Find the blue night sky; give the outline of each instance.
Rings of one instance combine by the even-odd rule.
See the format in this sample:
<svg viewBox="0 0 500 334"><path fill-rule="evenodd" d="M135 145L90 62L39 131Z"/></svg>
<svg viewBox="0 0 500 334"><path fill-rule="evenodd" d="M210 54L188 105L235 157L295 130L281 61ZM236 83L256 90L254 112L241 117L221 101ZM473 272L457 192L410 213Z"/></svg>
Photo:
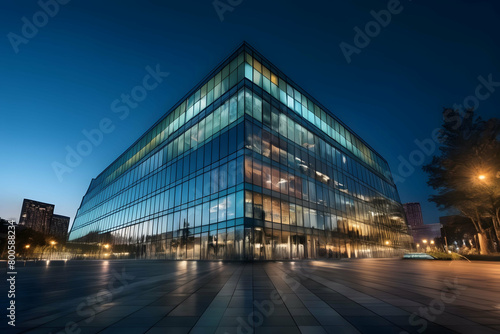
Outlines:
<svg viewBox="0 0 500 334"><path fill-rule="evenodd" d="M402 202L421 202L426 223L436 223L441 213L427 199L431 191L426 184L427 177L421 170L421 154L415 140L428 142L434 130L441 125L441 108L474 101L480 77L498 83L479 90L481 96L478 111L483 118L497 117L500 98L500 58L498 24L500 5L497 1L402 1L390 22L354 53L349 64L338 45L343 42L354 46L355 26L364 30L367 23L374 20L370 12L388 9L388 1L231 1L236 5L224 13L221 21L211 1L93 1L73 0L59 8L57 13L44 22L37 1L4 1L0 13L1 42L0 111L1 136L0 147L0 217L19 219L23 197L56 204L56 213L69 216L73 219L90 182L239 44L245 39L298 84L334 113L387 160L394 174L400 175L401 159L414 161L414 172L404 173L404 182L397 182ZM154 68L158 65L162 72L170 73L123 121L111 109L112 102L142 83L147 66ZM53 162L65 163L67 146L74 149L85 137L82 131L96 129L104 118L111 120L113 128L92 151L59 180L53 169ZM40 26L37 32L23 30L23 16L31 23L34 15ZM431 156L425 153L425 163Z"/></svg>

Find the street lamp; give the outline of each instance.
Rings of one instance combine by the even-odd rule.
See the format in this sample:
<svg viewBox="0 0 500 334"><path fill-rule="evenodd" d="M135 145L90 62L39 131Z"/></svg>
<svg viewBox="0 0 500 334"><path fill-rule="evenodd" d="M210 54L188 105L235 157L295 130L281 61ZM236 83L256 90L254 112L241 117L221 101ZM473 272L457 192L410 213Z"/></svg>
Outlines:
<svg viewBox="0 0 500 334"><path fill-rule="evenodd" d="M486 176L482 174L478 176L478 179L481 180L485 180L486 178Z"/></svg>
<svg viewBox="0 0 500 334"><path fill-rule="evenodd" d="M390 242L389 241L385 241L385 244L388 245L389 245Z"/></svg>
<svg viewBox="0 0 500 334"><path fill-rule="evenodd" d="M30 247L30 244L27 244L24 246L26 250L26 252L25 259L27 254L28 256L28 251Z"/></svg>
<svg viewBox="0 0 500 334"><path fill-rule="evenodd" d="M54 249L57 242L53 240L51 241L50 242L51 246L52 246L51 253L52 255L51 257L53 260L54 256Z"/></svg>
<svg viewBox="0 0 500 334"><path fill-rule="evenodd" d="M110 244L106 243L107 244L99 244L99 246L100 246L98 250L99 254L99 258L101 258L104 254L104 257L108 256L107 250L110 248ZM102 252L104 248L106 252L103 254Z"/></svg>
<svg viewBox="0 0 500 334"><path fill-rule="evenodd" d="M423 247L425 252L427 252L427 250L428 252L427 245L428 240L427 239L423 239L422 241L424 245Z"/></svg>

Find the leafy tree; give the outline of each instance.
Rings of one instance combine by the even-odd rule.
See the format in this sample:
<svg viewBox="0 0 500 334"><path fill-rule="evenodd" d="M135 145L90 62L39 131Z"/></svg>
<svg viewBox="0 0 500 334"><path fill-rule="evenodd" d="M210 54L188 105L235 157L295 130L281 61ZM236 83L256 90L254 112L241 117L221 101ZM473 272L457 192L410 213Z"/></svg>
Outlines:
<svg viewBox="0 0 500 334"><path fill-rule="evenodd" d="M454 215L449 217L447 221L443 226L443 234L446 236L448 245L456 244L461 245L465 240L465 243L471 246L471 249L477 247L476 240L474 240L474 237L477 233L476 229L470 219L461 215ZM442 240L443 244L444 246L444 240Z"/></svg>
<svg viewBox="0 0 500 334"><path fill-rule="evenodd" d="M458 110L445 109L443 113L444 119L441 131L440 156L434 156L431 162L422 168L429 175L428 185L438 192L430 197L429 201L436 203L440 209L454 208L470 219L478 234L482 254L488 253L494 240L493 233L500 241L500 120L493 118L485 121L475 115L474 110L466 110L463 117Z"/></svg>

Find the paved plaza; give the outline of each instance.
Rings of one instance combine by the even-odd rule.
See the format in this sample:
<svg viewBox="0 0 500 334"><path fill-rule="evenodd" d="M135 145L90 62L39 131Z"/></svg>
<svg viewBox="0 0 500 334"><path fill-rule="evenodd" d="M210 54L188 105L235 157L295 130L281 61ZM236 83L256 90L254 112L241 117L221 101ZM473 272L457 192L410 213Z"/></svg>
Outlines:
<svg viewBox="0 0 500 334"><path fill-rule="evenodd" d="M241 262L151 261L120 260L112 261L72 261L22 267L18 269L16 288L16 326L14 331L2 321L0 332L31 333L239 333L420 333L500 333L500 262L432 261L389 259L365 259L327 262L322 261L268 262L245 263Z"/></svg>

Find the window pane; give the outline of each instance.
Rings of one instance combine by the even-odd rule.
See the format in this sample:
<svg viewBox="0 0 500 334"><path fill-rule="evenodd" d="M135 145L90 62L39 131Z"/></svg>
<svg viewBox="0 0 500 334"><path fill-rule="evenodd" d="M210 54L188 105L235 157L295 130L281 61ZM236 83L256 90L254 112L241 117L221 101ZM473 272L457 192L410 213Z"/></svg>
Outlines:
<svg viewBox="0 0 500 334"><path fill-rule="evenodd" d="M226 198L225 196L221 198L219 198L218 213L218 220L219 222L227 220L226 219Z"/></svg>
<svg viewBox="0 0 500 334"><path fill-rule="evenodd" d="M203 175L200 175L196 177L196 181L195 198L197 199L201 198L203 195Z"/></svg>
<svg viewBox="0 0 500 334"><path fill-rule="evenodd" d="M252 197L252 193L248 191L245 191L245 217L252 218L253 216Z"/></svg>
<svg viewBox="0 0 500 334"><path fill-rule="evenodd" d="M181 191L182 189L181 185L178 185L175 189L175 206L177 206L181 204L181 199L182 199L181 195Z"/></svg>
<svg viewBox="0 0 500 334"><path fill-rule="evenodd" d="M229 130L228 141L228 154L231 154L235 152L236 151L237 141L237 127L233 127L233 128Z"/></svg>
<svg viewBox="0 0 500 334"><path fill-rule="evenodd" d="M263 219L267 221L272 221L272 210L271 197L268 196L264 196L263 199L263 211L264 209Z"/></svg>
<svg viewBox="0 0 500 334"><path fill-rule="evenodd" d="M221 159L227 156L228 154L228 133L227 131L220 135L220 157Z"/></svg>
<svg viewBox="0 0 500 334"><path fill-rule="evenodd" d="M244 212L244 193L245 192L241 191L236 194L236 204L235 202L236 210L236 218L240 218L243 217Z"/></svg>
<svg viewBox="0 0 500 334"><path fill-rule="evenodd" d="M237 159L236 174L236 184L239 184L243 182L244 180L244 157L242 156Z"/></svg>
<svg viewBox="0 0 500 334"><path fill-rule="evenodd" d="M220 149L219 145L220 139L220 137L217 137L213 139L212 144L212 149L211 158L212 163L213 163L219 160L220 156L219 157Z"/></svg>
<svg viewBox="0 0 500 334"><path fill-rule="evenodd" d="M259 121L260 122L262 122L262 101L260 97L254 94L253 99L253 117Z"/></svg>
<svg viewBox="0 0 500 334"><path fill-rule="evenodd" d="M298 205L296 205L296 216L297 226L304 226L303 215L303 210L302 206Z"/></svg>
<svg viewBox="0 0 500 334"><path fill-rule="evenodd" d="M229 102L228 104L227 102L223 104L221 108L222 108L220 117L220 127L221 129L225 128L228 124L229 120Z"/></svg>
<svg viewBox="0 0 500 334"><path fill-rule="evenodd" d="M227 196L227 200L226 204L227 208L227 218L228 220L236 218L235 217L235 195L234 193Z"/></svg>
<svg viewBox="0 0 500 334"><path fill-rule="evenodd" d="M219 168L216 168L211 171L211 178L210 190L211 194L213 194L219 191Z"/></svg>
<svg viewBox="0 0 500 334"><path fill-rule="evenodd" d="M230 101L229 112L229 124L233 122L237 119L237 97L235 96L233 96Z"/></svg>
<svg viewBox="0 0 500 334"><path fill-rule="evenodd" d="M270 133L264 130L262 130L262 145L261 149L262 151L262 155L269 158L271 156L271 152L270 143L271 137Z"/></svg>
<svg viewBox="0 0 500 334"><path fill-rule="evenodd" d="M217 222L218 216L218 200L212 200L210 203L210 224L215 223Z"/></svg>
<svg viewBox="0 0 500 334"><path fill-rule="evenodd" d="M213 134L216 134L219 130L220 132L221 120L221 107L220 107L214 111L213 116Z"/></svg>
<svg viewBox="0 0 500 334"><path fill-rule="evenodd" d="M281 210L282 224L289 224L289 207L288 203L287 203L283 201L281 203Z"/></svg>
<svg viewBox="0 0 500 334"><path fill-rule="evenodd" d="M271 173L271 168L266 163L265 165L264 163L262 172L263 176L262 183L263 181L262 186L267 189L271 189L272 188Z"/></svg>
<svg viewBox="0 0 500 334"><path fill-rule="evenodd" d="M210 188L211 184L210 177L210 172L205 172L203 176L203 196L211 195L210 194Z"/></svg>
<svg viewBox="0 0 500 334"><path fill-rule="evenodd" d="M207 203L203 203L203 214L202 225L208 225L210 222L210 210L209 212L210 206L208 202Z"/></svg>
<svg viewBox="0 0 500 334"><path fill-rule="evenodd" d="M253 193L253 216L255 219L262 220L263 218L262 196L260 193L259 193Z"/></svg>
<svg viewBox="0 0 500 334"><path fill-rule="evenodd" d="M198 227L202 225L202 206L201 204L195 207L195 227Z"/></svg>
<svg viewBox="0 0 500 334"><path fill-rule="evenodd" d="M195 209L196 208L192 207L188 209L187 220L189 228L190 227L194 227L195 225Z"/></svg>
<svg viewBox="0 0 500 334"><path fill-rule="evenodd" d="M227 188L227 164L223 164L225 165L220 166L218 176L219 174L219 191L221 191Z"/></svg>
<svg viewBox="0 0 500 334"><path fill-rule="evenodd" d="M276 223L280 223L281 221L281 213L280 200L273 198L272 201L272 208L273 222Z"/></svg>
<svg viewBox="0 0 500 334"><path fill-rule="evenodd" d="M232 187L236 185L236 160L233 160L228 163L228 168L227 173L228 177L227 182L227 187Z"/></svg>
<svg viewBox="0 0 500 334"><path fill-rule="evenodd" d="M253 184L257 185L258 186L262 186L262 172L261 168L262 168L261 162L255 159L253 161L253 175L252 180Z"/></svg>
<svg viewBox="0 0 500 334"><path fill-rule="evenodd" d="M295 225L297 224L295 210L295 204L291 203L289 204L290 210L290 215L289 217L290 225Z"/></svg>
<svg viewBox="0 0 500 334"><path fill-rule="evenodd" d="M188 193L188 201L190 202L194 200L195 199L196 179L192 178L189 182Z"/></svg>
<svg viewBox="0 0 500 334"><path fill-rule="evenodd" d="M305 207L303 208L304 222L304 227L308 228L312 227L311 226L309 211L310 213L310 209Z"/></svg>

